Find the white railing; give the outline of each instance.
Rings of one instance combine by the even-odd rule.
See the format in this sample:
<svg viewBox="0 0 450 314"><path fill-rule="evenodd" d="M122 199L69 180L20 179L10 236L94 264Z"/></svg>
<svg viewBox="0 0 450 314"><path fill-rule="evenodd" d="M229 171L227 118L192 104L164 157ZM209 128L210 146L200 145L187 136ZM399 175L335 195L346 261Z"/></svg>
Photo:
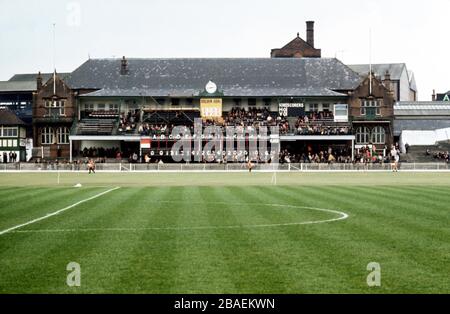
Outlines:
<svg viewBox="0 0 450 314"><path fill-rule="evenodd" d="M246 164L242 163L218 164L177 164L113 163L98 163L96 166L96 171L105 172L201 172L243 172L248 171ZM391 166L389 163L379 164L321 164L305 163L301 164L293 163L291 164L260 164L254 166L253 171L262 172L271 172L275 171L282 172L334 172L345 171L350 172L354 171L358 172L371 171L391 171ZM0 165L0 172L26 172L59 171L72 172L81 171L87 171L87 166L84 164L64 164L30 163L5 163ZM450 164L443 162L438 163L400 163L399 167L400 171L450 171Z"/></svg>

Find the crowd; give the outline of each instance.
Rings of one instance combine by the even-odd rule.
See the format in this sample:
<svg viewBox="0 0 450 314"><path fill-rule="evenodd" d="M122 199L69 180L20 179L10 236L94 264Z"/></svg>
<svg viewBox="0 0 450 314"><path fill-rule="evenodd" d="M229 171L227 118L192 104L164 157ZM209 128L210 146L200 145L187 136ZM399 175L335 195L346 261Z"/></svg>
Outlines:
<svg viewBox="0 0 450 314"><path fill-rule="evenodd" d="M299 117L298 120L299 123L306 123L322 121L334 121L334 116L332 112L328 111L321 111L319 112L311 112L306 114L302 117Z"/></svg>
<svg viewBox="0 0 450 314"><path fill-rule="evenodd" d="M139 126L138 131L141 136L151 136L158 135L156 136L163 135L170 135L174 126L173 125L161 124L157 124L143 123Z"/></svg>
<svg viewBox="0 0 450 314"><path fill-rule="evenodd" d="M330 147L326 150L315 151L309 146L306 152L295 154L290 153L288 150L282 150L280 153L280 163L352 163L351 150L342 148L336 148L334 149Z"/></svg>
<svg viewBox="0 0 450 314"><path fill-rule="evenodd" d="M270 112L268 108L251 108L247 110L243 108L239 108L235 107L228 112L224 114L223 122L211 121L207 121L207 125L212 124L227 127L233 126L236 127L252 127L257 130L261 127L267 127L270 133L270 127L278 126L280 134L285 134L289 133L290 129L289 123L286 118L282 117L274 112Z"/></svg>
<svg viewBox="0 0 450 314"><path fill-rule="evenodd" d="M116 158L117 153L120 152L120 148L116 147L111 148L107 148L99 147L100 148L95 147L91 147L89 148L85 147L84 149L80 151L80 156L86 158Z"/></svg>
<svg viewBox="0 0 450 314"><path fill-rule="evenodd" d="M16 152L9 152L9 155L7 152L3 152L0 156L2 160L2 163L12 163L18 161L18 156Z"/></svg>
<svg viewBox="0 0 450 314"><path fill-rule="evenodd" d="M448 151L442 152L444 151L439 151L441 152L435 152L433 155L434 159L441 161L450 162L450 156ZM431 155L431 153L428 153L428 155Z"/></svg>
<svg viewBox="0 0 450 314"><path fill-rule="evenodd" d="M315 112L309 113L304 116L298 118L295 124L295 134L298 135L347 135L351 133L351 129L347 126L328 125L330 121L334 121L334 117L332 112L326 111L321 112Z"/></svg>
<svg viewBox="0 0 450 314"><path fill-rule="evenodd" d="M276 117L272 117L270 111L266 108L251 108L247 110L240 108L236 107L224 115L224 126L239 126L237 125L246 126L252 126L256 127L262 125L275 125L274 119L275 121Z"/></svg>
<svg viewBox="0 0 450 314"><path fill-rule="evenodd" d="M295 135L347 135L351 133L350 127L346 127L328 126L320 124L315 125L311 124L307 125L301 124L296 124L295 131Z"/></svg>
<svg viewBox="0 0 450 314"><path fill-rule="evenodd" d="M248 128L252 127L258 130L260 126L265 126L269 127L278 125L281 134L285 134L290 131L289 124L287 120L268 111L268 108L260 109L254 108L247 110L240 108L234 108L229 112L224 114L223 119L207 119L203 121L203 127L214 126L227 127ZM138 133L144 136L163 135L170 135L174 127L174 124L160 123L153 123L145 122L138 126ZM194 132L193 124L186 126L190 131L192 135Z"/></svg>
<svg viewBox="0 0 450 314"><path fill-rule="evenodd" d="M390 151L385 145L384 148L385 154L377 150L376 146L372 145L371 147L367 145L361 148L356 149L355 158L355 163L362 163L366 164L373 163L391 163L393 162L398 163L400 159L400 149L398 143L391 146Z"/></svg>
<svg viewBox="0 0 450 314"><path fill-rule="evenodd" d="M292 134L299 135L344 135L351 134L351 129L347 126L330 125L330 122L334 121L333 113L328 111L306 113L306 115L298 118L294 126L290 124L287 118L281 116L275 112L271 112L268 108L251 108L247 110L243 108L232 108L229 112L225 112L221 119L207 119L202 122L204 127L212 126L231 127L253 128L258 132L260 127L267 127L270 135L270 127L278 126L280 135ZM161 120L157 124L155 121L151 122L144 122L138 126L138 133L143 136L166 135L171 135L174 125L171 123L166 123ZM137 119L129 113L127 118L121 118L120 131L124 130L134 130ZM189 128L193 135L193 124L185 126ZM123 121L131 121L128 125Z"/></svg>
<svg viewBox="0 0 450 314"><path fill-rule="evenodd" d="M140 115L141 111L138 109L130 111L126 113L121 113L119 120L119 132L124 132L131 133L135 131L138 124L140 120Z"/></svg>

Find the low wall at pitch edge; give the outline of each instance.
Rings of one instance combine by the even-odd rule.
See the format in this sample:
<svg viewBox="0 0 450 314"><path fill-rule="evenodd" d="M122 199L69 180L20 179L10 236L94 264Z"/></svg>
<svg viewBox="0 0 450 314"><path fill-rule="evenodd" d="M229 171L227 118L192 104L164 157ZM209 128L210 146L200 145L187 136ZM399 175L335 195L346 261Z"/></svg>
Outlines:
<svg viewBox="0 0 450 314"><path fill-rule="evenodd" d="M248 171L245 163L237 164L149 164L111 163L98 163L96 166L96 171L103 172L244 172ZM391 164L387 163L379 164L362 164L358 163L352 164L310 164L312 163L296 164L262 164L254 166L253 171L260 172L341 172L364 171L391 171ZM87 166L83 164L79 165L75 164L47 164L25 163L12 163L8 164L0 164L0 172L42 172L46 171L51 172L83 172L87 171ZM450 164L443 162L437 162L435 163L399 163L399 171L450 171Z"/></svg>

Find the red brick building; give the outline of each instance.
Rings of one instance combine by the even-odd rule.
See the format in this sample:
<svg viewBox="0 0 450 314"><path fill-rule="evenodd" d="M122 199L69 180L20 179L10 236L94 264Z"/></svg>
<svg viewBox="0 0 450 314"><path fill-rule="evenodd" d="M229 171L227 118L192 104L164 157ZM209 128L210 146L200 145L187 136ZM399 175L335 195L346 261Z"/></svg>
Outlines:
<svg viewBox="0 0 450 314"><path fill-rule="evenodd" d="M34 147L43 147L44 157L52 159L59 158L68 158L70 155L69 138L71 128L76 116L76 112L75 92L68 87L60 77L56 74L50 78L47 82L43 83L42 78L39 72L37 79L37 90L33 96L33 123Z"/></svg>
<svg viewBox="0 0 450 314"><path fill-rule="evenodd" d="M310 58L321 58L321 50L314 47L314 23L315 22L311 21L306 22L307 26L307 39L306 41L301 38L297 32L297 37L283 47L271 50L271 58L301 58L305 57Z"/></svg>
<svg viewBox="0 0 450 314"><path fill-rule="evenodd" d="M390 74L386 73L382 81L378 79L372 74L372 79L369 74L354 91L349 94L349 116L352 123L356 138L355 143L357 148L361 146L370 146L375 145L376 149L381 153L386 146L388 150L393 143L393 124L394 112L393 108L395 103L394 93L391 86Z"/></svg>

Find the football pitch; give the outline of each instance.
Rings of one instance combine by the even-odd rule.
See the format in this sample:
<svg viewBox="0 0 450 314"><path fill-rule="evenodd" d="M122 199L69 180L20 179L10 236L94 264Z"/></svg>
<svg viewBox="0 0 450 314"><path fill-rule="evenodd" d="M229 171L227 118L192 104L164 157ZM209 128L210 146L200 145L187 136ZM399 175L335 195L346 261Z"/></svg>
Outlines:
<svg viewBox="0 0 450 314"><path fill-rule="evenodd" d="M0 293L296 293L450 293L450 173L278 173L275 182L272 173L98 173L94 175L78 173L0 173ZM69 286L66 279L71 272L67 267L69 263L77 263L79 267L80 286ZM369 263L378 263L378 284L368 286L368 280L374 269L368 268ZM74 188L78 182L82 187Z"/></svg>

